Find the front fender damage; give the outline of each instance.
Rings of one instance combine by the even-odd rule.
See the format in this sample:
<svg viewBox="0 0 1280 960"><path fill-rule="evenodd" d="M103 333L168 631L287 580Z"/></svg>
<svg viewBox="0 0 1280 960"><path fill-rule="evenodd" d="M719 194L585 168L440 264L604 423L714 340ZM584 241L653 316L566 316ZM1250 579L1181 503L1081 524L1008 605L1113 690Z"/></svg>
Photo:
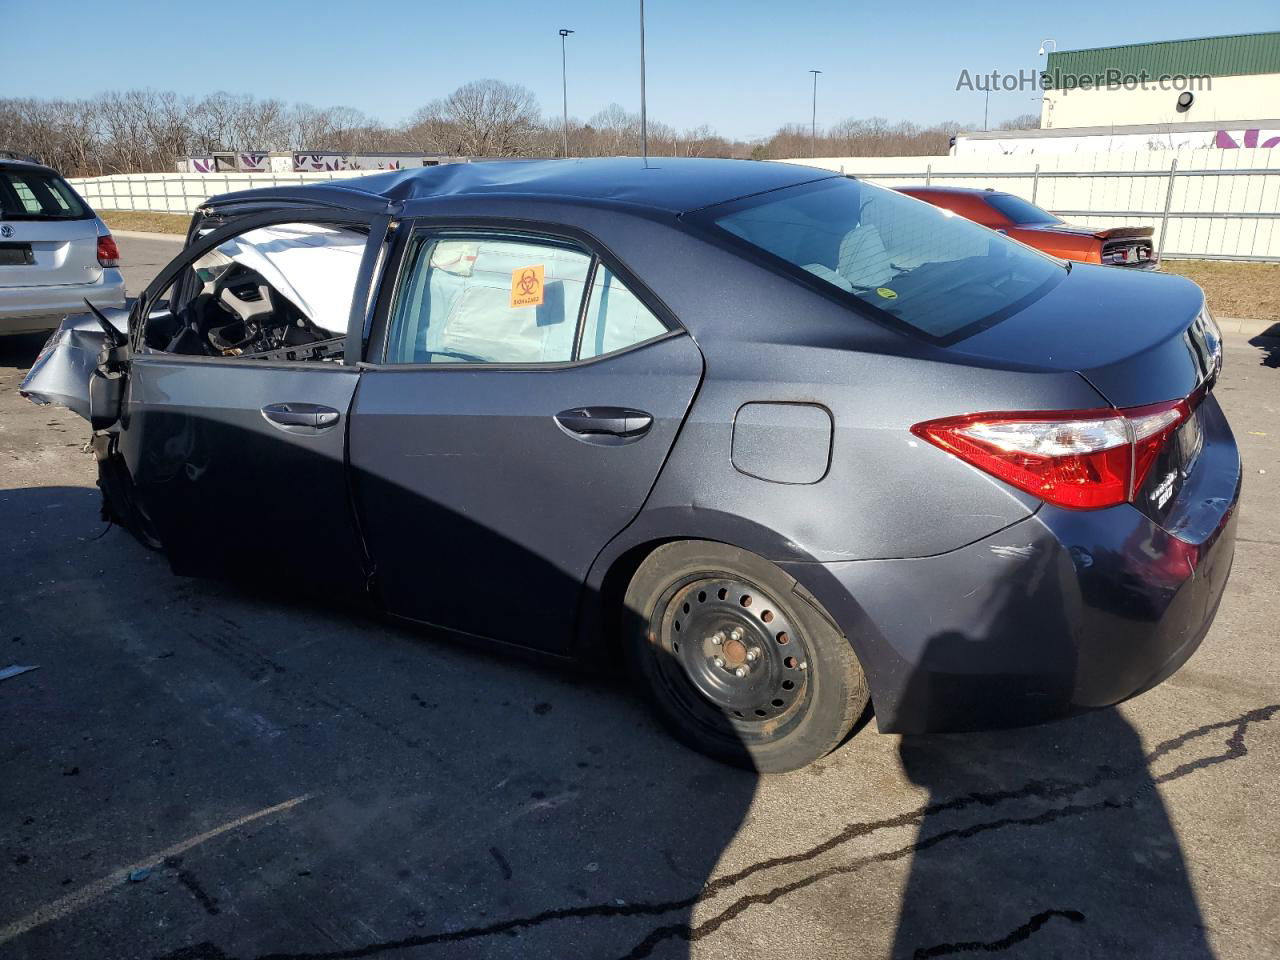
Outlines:
<svg viewBox="0 0 1280 960"><path fill-rule="evenodd" d="M52 404L66 407L85 419L90 420L90 381L102 358L107 336L97 319L90 312L67 316L42 348L19 388L19 394L38 404ZM127 308L110 308L102 311L111 324L123 335L127 336Z"/></svg>

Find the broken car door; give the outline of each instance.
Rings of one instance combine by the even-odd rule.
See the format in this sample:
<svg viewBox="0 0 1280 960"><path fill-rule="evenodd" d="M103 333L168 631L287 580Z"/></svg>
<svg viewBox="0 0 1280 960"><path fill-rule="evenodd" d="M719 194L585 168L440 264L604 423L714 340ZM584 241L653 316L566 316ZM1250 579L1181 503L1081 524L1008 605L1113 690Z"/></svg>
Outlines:
<svg viewBox="0 0 1280 960"><path fill-rule="evenodd" d="M360 332L373 267L385 235L385 219L320 213L312 217L277 213L242 217L198 240L147 289L137 318L119 445L140 510L177 572L222 575L251 574L328 589L361 590L364 584L363 554L351 511L345 467L347 416L360 371L345 360L346 339L353 316Z"/></svg>

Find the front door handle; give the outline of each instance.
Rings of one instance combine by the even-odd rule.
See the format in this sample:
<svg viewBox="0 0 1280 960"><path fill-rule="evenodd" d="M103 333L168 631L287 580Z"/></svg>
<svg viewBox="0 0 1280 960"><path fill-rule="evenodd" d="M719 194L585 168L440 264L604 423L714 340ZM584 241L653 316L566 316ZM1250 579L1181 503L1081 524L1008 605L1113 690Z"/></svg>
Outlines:
<svg viewBox="0 0 1280 960"><path fill-rule="evenodd" d="M319 404L295 402L269 404L261 409L262 415L270 422L291 432L308 433L330 428L340 420L340 412L333 408Z"/></svg>
<svg viewBox="0 0 1280 960"><path fill-rule="evenodd" d="M580 407L562 411L555 416L557 423L567 432L579 438L588 440L610 438L614 442L638 439L650 429L653 423L653 417L644 411L617 407Z"/></svg>

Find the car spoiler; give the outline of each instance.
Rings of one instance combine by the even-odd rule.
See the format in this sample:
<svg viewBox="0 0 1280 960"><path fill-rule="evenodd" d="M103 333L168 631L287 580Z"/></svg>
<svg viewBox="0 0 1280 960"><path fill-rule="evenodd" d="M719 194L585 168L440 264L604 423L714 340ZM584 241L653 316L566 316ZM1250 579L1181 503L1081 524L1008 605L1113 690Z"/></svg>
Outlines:
<svg viewBox="0 0 1280 960"><path fill-rule="evenodd" d="M1154 227L1115 227L1097 230L1094 235L1097 239L1104 240L1150 238L1154 232Z"/></svg>

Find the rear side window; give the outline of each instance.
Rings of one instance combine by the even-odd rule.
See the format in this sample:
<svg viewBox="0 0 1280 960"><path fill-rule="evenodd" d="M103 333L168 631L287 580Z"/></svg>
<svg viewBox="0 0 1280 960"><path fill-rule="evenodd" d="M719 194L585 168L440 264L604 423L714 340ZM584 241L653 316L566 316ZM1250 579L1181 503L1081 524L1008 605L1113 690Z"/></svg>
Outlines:
<svg viewBox="0 0 1280 960"><path fill-rule="evenodd" d="M1019 197L1009 194L993 193L986 197L987 203L1010 220L1014 225L1034 225L1063 223L1059 218Z"/></svg>
<svg viewBox="0 0 1280 960"><path fill-rule="evenodd" d="M820 280L890 320L935 339L954 339L1006 316L1047 292L1065 275L1065 268L1054 260L954 214L887 189L844 178L832 178L814 183L791 187L713 207L706 212L713 224L738 240Z"/></svg>
<svg viewBox="0 0 1280 960"><path fill-rule="evenodd" d="M579 357L584 359L610 353L664 334L667 329L616 276L603 265L597 271L585 317Z"/></svg>
<svg viewBox="0 0 1280 960"><path fill-rule="evenodd" d="M395 364L537 364L564 363L608 354L665 334L668 328L609 269L581 247L557 240L481 235L419 236L412 240L391 312L385 362Z"/></svg>
<svg viewBox="0 0 1280 960"><path fill-rule="evenodd" d="M55 175L43 172L14 169L0 169L0 218L16 220L67 219L84 219L93 215L65 180Z"/></svg>

